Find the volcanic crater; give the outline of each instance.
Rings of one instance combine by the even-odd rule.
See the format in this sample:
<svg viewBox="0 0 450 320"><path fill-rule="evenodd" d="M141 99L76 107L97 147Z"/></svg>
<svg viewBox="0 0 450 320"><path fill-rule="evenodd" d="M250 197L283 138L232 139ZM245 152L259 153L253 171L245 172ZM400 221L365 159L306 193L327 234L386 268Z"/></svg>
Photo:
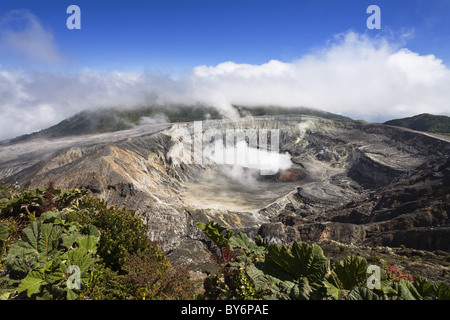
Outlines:
<svg viewBox="0 0 450 320"><path fill-rule="evenodd" d="M145 124L119 132L18 142L0 145L0 176L4 182L22 185L31 182L31 186L42 186L53 180L59 188L85 188L112 205L125 206L136 211L147 225L149 239L160 242L163 250L173 259L200 271L204 271L207 239L196 227L196 222L213 220L233 230L246 232L251 236L260 234L269 241L284 243L295 241L328 242L369 247L402 245L415 250L432 250L450 251L450 226L448 216L450 205L450 143L447 138L379 124L370 124L348 120L332 120L313 116L295 115L249 117L233 120L206 120L202 122L203 129L279 129L279 154L289 154L291 165L271 175L261 175L258 169L222 164L181 163L174 161L173 155L182 142L174 137L174 132L181 128L194 133L194 123Z"/></svg>

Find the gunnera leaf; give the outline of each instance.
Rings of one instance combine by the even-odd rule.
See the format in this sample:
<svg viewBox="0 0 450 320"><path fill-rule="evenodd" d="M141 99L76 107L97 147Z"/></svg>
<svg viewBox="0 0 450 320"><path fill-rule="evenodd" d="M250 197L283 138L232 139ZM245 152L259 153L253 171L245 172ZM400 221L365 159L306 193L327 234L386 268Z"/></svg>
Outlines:
<svg viewBox="0 0 450 320"><path fill-rule="evenodd" d="M0 241L4 241L7 240L10 234L9 227L8 223L2 222L0 222Z"/></svg>
<svg viewBox="0 0 450 320"><path fill-rule="evenodd" d="M350 291L347 296L344 297L343 300L380 300L380 297L375 293L369 289L365 287L357 287Z"/></svg>
<svg viewBox="0 0 450 320"><path fill-rule="evenodd" d="M56 211L47 211L43 213L42 213L40 217L39 218L40 221L44 223L49 223L54 222L56 218L58 218L61 214L60 212Z"/></svg>
<svg viewBox="0 0 450 320"><path fill-rule="evenodd" d="M197 223L197 227L205 233L217 246L222 247L230 247L230 239L233 235L232 230L227 229L224 227L213 221L211 221L207 224L200 222Z"/></svg>
<svg viewBox="0 0 450 320"><path fill-rule="evenodd" d="M365 259L361 257L355 256L351 256L346 259L334 265L332 271L336 277L330 277L329 281L338 288L342 289L349 290L364 284L367 278L367 263Z"/></svg>
<svg viewBox="0 0 450 320"><path fill-rule="evenodd" d="M394 294L389 296L393 300L422 300L422 297L418 292L411 282L402 279L399 283L394 283L393 282L392 287Z"/></svg>
<svg viewBox="0 0 450 320"><path fill-rule="evenodd" d="M38 259L44 261L55 254L57 251L58 242L63 230L61 226L54 225L50 223L46 224L39 222L33 222L24 229L22 239L13 244L10 249L8 255L5 259L5 265L15 271L27 273L31 270L33 266Z"/></svg>
<svg viewBox="0 0 450 320"><path fill-rule="evenodd" d="M18 287L18 292L20 293L25 291L27 292L27 296L30 297L34 294L38 294L40 292L41 286L46 284L44 277L44 274L38 271L31 271L20 283Z"/></svg>
<svg viewBox="0 0 450 320"><path fill-rule="evenodd" d="M47 255L54 250L57 249L59 239L64 229L60 226L49 223L45 223L40 225L40 234L38 240L38 245L37 249L39 252Z"/></svg>
<svg viewBox="0 0 450 320"><path fill-rule="evenodd" d="M315 244L311 245L303 242L295 242L288 248L281 245L269 244L264 269L265 272L283 280L299 279L302 277L306 277L310 283L317 283L323 281L329 267L329 260L325 257L321 248Z"/></svg>
<svg viewBox="0 0 450 320"><path fill-rule="evenodd" d="M234 248L240 248L244 250L249 253L254 253L260 255L264 254L265 248L261 246L259 246L254 242L250 241L247 235L247 234L241 232L236 236L232 236L230 239L230 245Z"/></svg>

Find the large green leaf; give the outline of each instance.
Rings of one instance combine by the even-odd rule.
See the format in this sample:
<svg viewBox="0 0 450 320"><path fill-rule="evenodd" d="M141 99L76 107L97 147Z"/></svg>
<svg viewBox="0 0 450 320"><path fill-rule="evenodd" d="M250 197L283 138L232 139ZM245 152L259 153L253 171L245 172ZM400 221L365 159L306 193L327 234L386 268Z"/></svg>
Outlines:
<svg viewBox="0 0 450 320"><path fill-rule="evenodd" d="M42 213L40 217L39 218L40 221L44 223L54 222L56 218L60 217L61 213L62 212L56 211L49 211Z"/></svg>
<svg viewBox="0 0 450 320"><path fill-rule="evenodd" d="M0 301L7 300L8 300L10 296L14 293L15 290L11 289L7 290L9 289L0 289Z"/></svg>
<svg viewBox="0 0 450 320"><path fill-rule="evenodd" d="M256 266L252 265L247 268L247 273L254 283L256 289L263 292L269 291L276 297L283 297L287 299L308 299L312 294L316 297L323 297L326 293L326 289L324 281L329 268L329 260L324 256L321 248L315 244L311 245L301 242L300 243L294 242L289 248L282 245L270 244L268 245L264 263L260 263Z"/></svg>
<svg viewBox="0 0 450 320"><path fill-rule="evenodd" d="M266 274L255 266L251 264L247 269L247 274L253 281L256 290L264 295L266 299L281 299L304 300L309 299L313 289L309 285L307 278L303 277L292 281L286 280L281 280L273 276Z"/></svg>
<svg viewBox="0 0 450 320"><path fill-rule="evenodd" d="M436 296L438 300L450 300L450 287L449 287L443 283L438 282L433 286Z"/></svg>
<svg viewBox="0 0 450 320"><path fill-rule="evenodd" d="M310 286L306 277L302 277L296 281L294 286L291 286L288 292L289 296L290 299L297 300L308 300L313 291L313 290ZM284 285L285 281L280 284Z"/></svg>
<svg viewBox="0 0 450 320"><path fill-rule="evenodd" d="M63 231L62 227L51 223L45 223L40 225L40 234L38 240L38 245L37 250L41 253L48 255L58 247L59 239Z"/></svg>
<svg viewBox="0 0 450 320"><path fill-rule="evenodd" d="M310 283L318 283L323 281L328 270L329 266L329 261L324 255L322 250L318 245L314 244L310 245L303 242L295 242L288 248L281 245L269 244L266 256L264 271L265 272L283 280L299 279L303 277L306 277Z"/></svg>
<svg viewBox="0 0 450 320"><path fill-rule="evenodd" d="M230 247L230 239L233 235L232 231L224 227L213 221L211 221L207 224L200 222L197 223L197 227L205 233L217 246L222 247Z"/></svg>
<svg viewBox="0 0 450 320"><path fill-rule="evenodd" d="M52 294L55 292L63 292L68 300L72 300L77 298L82 285L86 285L90 278L90 271L97 260L85 249L78 247L56 256L43 267L39 270L44 273L44 277L45 283L50 285L45 287L48 289L47 296L51 298ZM68 286L74 283L80 284L79 288ZM45 292L41 292L43 295Z"/></svg>
<svg viewBox="0 0 450 320"><path fill-rule="evenodd" d="M428 283L427 279L421 276L415 276L414 279L413 285L419 294L423 297L430 297L433 291L433 290L432 286Z"/></svg>
<svg viewBox="0 0 450 320"><path fill-rule="evenodd" d="M100 239L100 232L96 227L92 225L88 225L79 232L75 231L69 234L62 237L61 245L66 248L70 248L76 244L76 246L81 247L85 250L94 253L96 253L98 243Z"/></svg>
<svg viewBox="0 0 450 320"><path fill-rule="evenodd" d="M36 271L31 271L20 283L18 287L18 292L20 293L25 291L27 292L27 296L30 297L34 294L36 294L40 292L41 286L47 284L47 283L44 278L45 278L44 274L42 272Z"/></svg>
<svg viewBox="0 0 450 320"><path fill-rule="evenodd" d="M78 299L79 296L74 290L70 289L65 290L67 291L67 295L66 296L67 300L74 300Z"/></svg>
<svg viewBox="0 0 450 320"><path fill-rule="evenodd" d="M396 300L421 300L423 299L412 283L406 280L400 280L400 282L398 283L394 283L392 284L392 288L395 292L395 294L391 295L389 295L391 299Z"/></svg>
<svg viewBox="0 0 450 320"><path fill-rule="evenodd" d="M50 223L32 222L28 227L23 230L24 236L19 242L24 242L28 244L35 250L39 253L48 254L54 250L55 250L58 244L58 240L61 235L63 230L62 227Z"/></svg>
<svg viewBox="0 0 450 320"><path fill-rule="evenodd" d="M9 228L9 224L5 222L0 222L0 241L4 241L7 240L10 234Z"/></svg>
<svg viewBox="0 0 450 320"><path fill-rule="evenodd" d="M94 236L88 235L83 235L76 239L76 243L78 247L82 250L87 253L87 252L95 254L97 249L97 245L99 241L99 238Z"/></svg>
<svg viewBox="0 0 450 320"><path fill-rule="evenodd" d="M100 232L94 225L90 224L82 228L81 232L82 234L95 237L100 238L101 234Z"/></svg>
<svg viewBox="0 0 450 320"><path fill-rule="evenodd" d="M252 264L247 269L247 274L252 280L255 286L255 289L260 292L268 294L267 293L269 292L274 293L279 290L276 284L279 280L276 278L266 274L259 268Z"/></svg>
<svg viewBox="0 0 450 320"><path fill-rule="evenodd" d="M335 285L335 284L328 281L329 280L330 280L328 277L328 280L325 280L324 283L325 286L327 291L327 295L331 297L331 298L335 300L340 300L346 293L347 295L348 290L345 290L341 289Z"/></svg>
<svg viewBox="0 0 450 320"><path fill-rule="evenodd" d="M19 240L14 244L11 247L6 258L5 258L4 262L7 267L14 271L23 273L27 274L32 268L35 262L39 257L39 252L34 248L26 241Z"/></svg>
<svg viewBox="0 0 450 320"><path fill-rule="evenodd" d="M266 253L264 269L265 272L273 275L278 278L283 279L289 279L296 278L295 268L292 264L293 260L293 256L289 253L287 248L281 245L276 245L272 243L267 247L267 253Z"/></svg>
<svg viewBox="0 0 450 320"><path fill-rule="evenodd" d="M247 235L247 234L241 232L236 236L232 236L230 239L230 245L234 248L240 248L244 250L248 253L254 253L258 255L260 255L264 254L265 249L263 246L259 246L254 242L250 241Z"/></svg>
<svg viewBox="0 0 450 320"><path fill-rule="evenodd" d="M367 263L365 259L361 257L355 256L351 256L346 259L334 265L332 271L333 275L329 277L328 281L339 289L350 290L355 287L363 285L366 281L367 277Z"/></svg>
<svg viewBox="0 0 450 320"><path fill-rule="evenodd" d="M365 287L357 287L352 290L348 293L349 294L342 299L346 300L381 300L381 298L375 293L369 289Z"/></svg>
<svg viewBox="0 0 450 320"><path fill-rule="evenodd" d="M60 270L66 273L70 273L75 270L73 276L78 278L80 286L85 286L89 282L90 276L89 270L92 268L97 260L94 258L82 248L77 248L67 252L63 257L67 258L65 262L60 266ZM71 288L66 286L65 290L67 291L67 299L72 300L78 297L77 289L81 288Z"/></svg>
<svg viewBox="0 0 450 320"><path fill-rule="evenodd" d="M23 230L23 238L10 247L8 255L5 260L5 264L10 268L15 271L27 273L32 269L41 267L57 253L57 249L60 238L63 231L62 227L49 223L33 222Z"/></svg>
<svg viewBox="0 0 450 320"><path fill-rule="evenodd" d="M38 253L40 252L38 248L39 248L40 230L41 223L35 222L33 222L23 230L23 235L22 239L18 241L18 243L20 242L24 243L28 245L32 248Z"/></svg>
<svg viewBox="0 0 450 320"><path fill-rule="evenodd" d="M71 232L73 233L63 235L61 239L61 246L65 247L67 249L71 248L73 246L77 239L83 236L82 234L76 231L75 232Z"/></svg>
<svg viewBox="0 0 450 320"><path fill-rule="evenodd" d="M84 275L86 277L87 277L86 272L93 266L96 261L96 259L92 257L89 253L86 252L86 250L80 248L76 248L67 252L63 255L63 258L65 258L65 263L64 263L67 267L72 265L76 265L79 269L81 273L82 279Z"/></svg>

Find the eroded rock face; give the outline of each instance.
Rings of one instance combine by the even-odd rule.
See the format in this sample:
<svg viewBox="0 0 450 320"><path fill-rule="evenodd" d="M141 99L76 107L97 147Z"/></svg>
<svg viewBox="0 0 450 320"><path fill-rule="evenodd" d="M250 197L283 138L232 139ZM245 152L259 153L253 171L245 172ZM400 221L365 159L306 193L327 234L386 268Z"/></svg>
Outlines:
<svg viewBox="0 0 450 320"><path fill-rule="evenodd" d="M146 125L114 133L20 143L0 146L0 176L7 182L23 184L30 181L33 186L44 185L51 180L60 188L85 188L111 204L134 209L147 225L149 238L160 242L163 249L176 260L202 268L206 262L198 259L201 249L196 241L204 241L203 235L194 225L199 221L214 220L229 228L246 232L252 235L260 234L269 240L281 243L296 241L334 241L365 245L397 246L401 244L419 249L450 250L450 229L448 217L450 198L450 142L420 133L387 126L347 121L335 121L309 116L265 116L237 120L211 120L202 122L202 130L214 129L223 132L227 130L279 130L279 153L289 155L293 165L272 175L262 175L259 170L232 165L181 161L175 157L186 142L175 135L180 128L195 135L194 123ZM191 247L192 259L188 258Z"/></svg>

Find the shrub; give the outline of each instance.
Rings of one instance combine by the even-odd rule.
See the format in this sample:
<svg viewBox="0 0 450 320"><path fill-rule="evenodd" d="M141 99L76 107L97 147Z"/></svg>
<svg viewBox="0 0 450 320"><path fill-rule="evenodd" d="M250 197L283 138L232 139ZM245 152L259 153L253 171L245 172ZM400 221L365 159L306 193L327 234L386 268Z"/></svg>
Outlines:
<svg viewBox="0 0 450 320"><path fill-rule="evenodd" d="M89 197L81 199L76 208L80 222L84 224L91 224L98 228L102 236L99 241L98 252L102 258L106 266L116 271L120 271L128 255L136 253L140 251L144 252L149 251L162 255L162 252L157 251L155 246L150 243L145 233L146 227L142 220L136 216L134 211L124 209L120 209L114 206L109 207L105 201Z"/></svg>
<svg viewBox="0 0 450 320"><path fill-rule="evenodd" d="M223 259L221 267L222 274L211 275L204 281L205 297L211 299L322 299L345 300L413 300L430 299L445 300L450 299L450 288L442 283L429 284L425 278L419 277L415 279L411 275L391 266L384 269L380 268L379 286L368 288L367 283L369 275L367 271L367 261L361 256L351 256L342 261L334 264L331 269L328 259L324 256L321 248L316 244L308 244L304 242L294 242L288 246L269 243L258 237L253 242L248 239L247 235L240 233L236 237L231 231L213 222L207 224L199 223L198 227L215 243L221 247L225 247L234 252L232 260Z"/></svg>
<svg viewBox="0 0 450 320"><path fill-rule="evenodd" d="M109 206L106 202L87 195L87 192L76 189L72 190L58 190L51 184L46 188L20 190L16 187L0 186L0 242L3 258L0 299L183 299L192 298L196 289L190 279L187 270L178 268L172 265L161 250L145 236L146 227L141 219L135 215L134 211Z"/></svg>
<svg viewBox="0 0 450 320"><path fill-rule="evenodd" d="M410 282L413 282L414 280L412 275L401 270L402 269L396 268L394 265L390 265L386 267L386 274L387 276L389 281L393 282L398 283L402 280L406 280Z"/></svg>
<svg viewBox="0 0 450 320"><path fill-rule="evenodd" d="M98 259L95 254L100 233L94 226L80 226L59 212L47 212L42 214L39 220L31 222L23 231L23 237L12 245L4 261L9 278L17 280L16 290L10 292L11 296L16 298L47 299L76 299L89 280L89 274L94 271ZM75 279L78 285L70 286L67 281L72 279L70 274L75 268L76 272Z"/></svg>
<svg viewBox="0 0 450 320"><path fill-rule="evenodd" d="M123 266L123 275L108 269L104 270L91 287L87 290L86 294L90 299L99 300L156 300L193 299L196 289L193 283L190 279L185 269L174 267L165 257L163 258L157 254L138 252L127 256Z"/></svg>

